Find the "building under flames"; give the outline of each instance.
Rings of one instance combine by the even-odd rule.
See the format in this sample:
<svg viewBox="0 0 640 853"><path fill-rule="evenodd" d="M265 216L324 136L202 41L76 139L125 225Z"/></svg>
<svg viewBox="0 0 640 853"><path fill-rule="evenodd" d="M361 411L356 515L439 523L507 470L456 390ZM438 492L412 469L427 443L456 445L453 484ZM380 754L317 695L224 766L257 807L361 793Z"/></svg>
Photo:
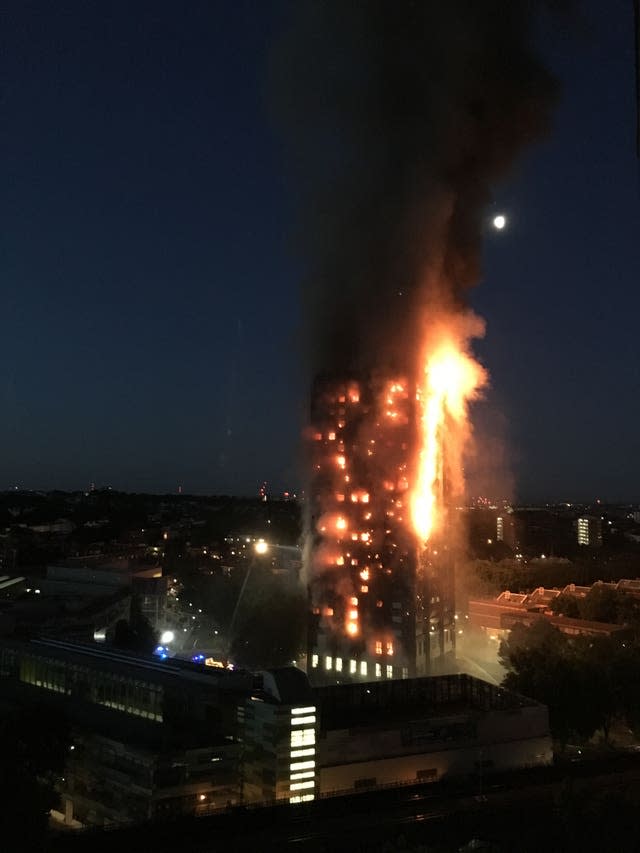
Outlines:
<svg viewBox="0 0 640 853"><path fill-rule="evenodd" d="M416 439L420 429L420 393L406 378L373 373L365 380L319 378L314 385L312 405L310 516L306 561L308 565L312 614L308 662L309 675L316 681L406 678L451 670L455 644L453 553L448 535L451 519L443 521L424 547L412 524L412 471L416 470ZM441 461L437 479L441 505L447 505L444 487L446 465Z"/></svg>

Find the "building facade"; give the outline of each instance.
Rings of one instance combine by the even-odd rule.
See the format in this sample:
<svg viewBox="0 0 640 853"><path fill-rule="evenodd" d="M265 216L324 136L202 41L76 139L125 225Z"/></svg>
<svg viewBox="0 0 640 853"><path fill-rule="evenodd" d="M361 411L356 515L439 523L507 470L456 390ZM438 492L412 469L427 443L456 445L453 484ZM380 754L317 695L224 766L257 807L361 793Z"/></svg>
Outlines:
<svg viewBox="0 0 640 853"><path fill-rule="evenodd" d="M312 404L311 477L305 561L307 567L312 615L307 669L314 680L360 680L405 678L441 671L453 659L455 646L453 560L446 541L431 544L429 551L420 549L410 522L410 473L414 460L416 419L415 393L404 378L373 375L364 380L318 379L314 386Z"/></svg>

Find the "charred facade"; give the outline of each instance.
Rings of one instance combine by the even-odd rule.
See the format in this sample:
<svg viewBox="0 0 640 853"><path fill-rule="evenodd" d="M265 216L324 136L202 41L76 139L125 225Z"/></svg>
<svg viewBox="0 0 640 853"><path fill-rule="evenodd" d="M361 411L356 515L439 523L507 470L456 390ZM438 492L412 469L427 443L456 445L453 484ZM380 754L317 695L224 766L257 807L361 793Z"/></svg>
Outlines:
<svg viewBox="0 0 640 853"><path fill-rule="evenodd" d="M416 447L416 391L407 377L373 373L355 378L327 376L316 379L312 394L311 473L307 550L311 613L308 671L315 680L337 680L403 678L443 671L454 652L453 560L445 543L431 542L429 549L421 549L410 520L411 475Z"/></svg>

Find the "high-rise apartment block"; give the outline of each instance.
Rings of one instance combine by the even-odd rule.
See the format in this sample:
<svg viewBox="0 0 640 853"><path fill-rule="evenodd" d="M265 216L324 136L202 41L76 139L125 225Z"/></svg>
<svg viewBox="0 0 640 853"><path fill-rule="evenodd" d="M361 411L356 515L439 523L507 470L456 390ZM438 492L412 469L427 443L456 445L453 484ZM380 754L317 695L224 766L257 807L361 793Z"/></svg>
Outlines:
<svg viewBox="0 0 640 853"><path fill-rule="evenodd" d="M445 542L431 542L429 551L420 549L410 521L411 469L414 458L416 423L415 391L405 379L376 373L364 379L323 378L315 381L312 404L312 474L306 563L308 568L312 611L308 672L318 680L365 680L403 678L444 670L443 662L452 656L455 642L452 561Z"/></svg>

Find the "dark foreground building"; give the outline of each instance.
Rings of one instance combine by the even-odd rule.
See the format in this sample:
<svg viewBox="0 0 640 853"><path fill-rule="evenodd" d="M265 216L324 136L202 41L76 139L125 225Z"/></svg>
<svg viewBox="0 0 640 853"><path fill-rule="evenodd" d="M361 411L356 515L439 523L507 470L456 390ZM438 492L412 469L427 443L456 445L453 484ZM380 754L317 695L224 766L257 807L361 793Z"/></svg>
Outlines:
<svg viewBox="0 0 640 853"><path fill-rule="evenodd" d="M201 815L239 803L286 801L293 803L379 786L438 780L444 777L548 763L552 758L546 707L463 674L312 688L303 672L292 667L255 673L214 669L181 661L156 661L114 651L101 646L76 645L56 640L23 641L0 639L0 701L60 712L73 726L73 743L60 789L61 803L58 819L70 826L116 824L184 814Z"/></svg>

